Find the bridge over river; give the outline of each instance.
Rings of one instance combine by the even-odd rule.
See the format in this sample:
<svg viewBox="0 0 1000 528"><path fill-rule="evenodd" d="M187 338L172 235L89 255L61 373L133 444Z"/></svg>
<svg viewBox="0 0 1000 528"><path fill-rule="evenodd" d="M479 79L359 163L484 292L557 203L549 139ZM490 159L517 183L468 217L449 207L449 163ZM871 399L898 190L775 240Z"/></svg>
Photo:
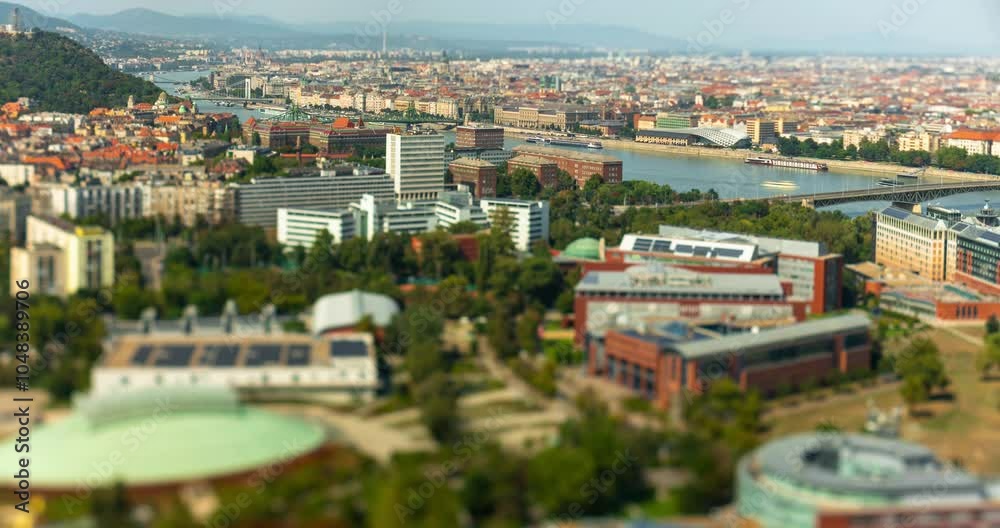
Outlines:
<svg viewBox="0 0 1000 528"><path fill-rule="evenodd" d="M796 195L783 195L764 198L765 200L798 203L815 208L834 206L846 203L868 201L882 201L916 203L934 201L946 196L969 193L1000 191L1000 179L977 181L966 181L932 184L905 185L833 192Z"/></svg>

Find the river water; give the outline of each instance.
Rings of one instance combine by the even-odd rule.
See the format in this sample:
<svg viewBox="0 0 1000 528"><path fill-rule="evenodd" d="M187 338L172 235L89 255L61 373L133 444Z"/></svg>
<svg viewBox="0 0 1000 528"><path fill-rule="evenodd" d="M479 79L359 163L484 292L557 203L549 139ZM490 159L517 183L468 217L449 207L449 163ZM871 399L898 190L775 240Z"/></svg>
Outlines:
<svg viewBox="0 0 1000 528"><path fill-rule="evenodd" d="M877 188L880 177L871 174L837 171L821 172L748 165L736 160L686 156L673 154L605 148L601 153L623 160L624 176L625 180L643 180L669 185L677 191L714 189L723 198L755 198L787 194L794 195ZM934 203L972 213L981 207L987 199L1000 203L1000 192L986 193L970 193L942 198ZM239 107L225 107L205 101L197 103L201 112L228 112L237 115L243 123L250 117L262 117L259 112ZM887 202L858 202L829 208L854 217L887 205ZM207 76L207 72L156 72L156 77L163 80L188 81ZM521 139L508 138L504 145L509 149L526 143ZM160 86L169 93L175 93L179 85L161 83ZM454 132L445 132L446 142L454 142ZM580 151L571 147L554 147Z"/></svg>

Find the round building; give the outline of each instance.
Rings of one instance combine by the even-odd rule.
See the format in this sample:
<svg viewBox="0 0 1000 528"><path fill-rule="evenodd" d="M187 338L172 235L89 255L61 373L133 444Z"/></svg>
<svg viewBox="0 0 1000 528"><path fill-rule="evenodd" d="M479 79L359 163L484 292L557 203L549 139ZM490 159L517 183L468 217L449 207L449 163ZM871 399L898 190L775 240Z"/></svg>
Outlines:
<svg viewBox="0 0 1000 528"><path fill-rule="evenodd" d="M294 463L319 452L327 445L328 433L324 427L299 419L241 405L234 391L220 388L185 387L180 388L149 390L98 397L87 397L77 400L71 413L57 421L38 425L31 430L29 471L32 489L45 495L61 495L120 484L134 491L156 492L194 481L216 481L248 477L261 468ZM7 466L16 468L22 455L10 449Z"/></svg>
<svg viewBox="0 0 1000 528"><path fill-rule="evenodd" d="M863 520L867 512L902 512L932 503L952 507L966 508L984 504L988 493L985 484L976 477L945 465L928 448L908 442L872 436L816 433L785 437L763 445L743 458L737 468L737 504L740 515L754 521L764 528L809 528L837 524L823 521L827 513L839 518L855 516ZM867 526L864 522L850 525Z"/></svg>

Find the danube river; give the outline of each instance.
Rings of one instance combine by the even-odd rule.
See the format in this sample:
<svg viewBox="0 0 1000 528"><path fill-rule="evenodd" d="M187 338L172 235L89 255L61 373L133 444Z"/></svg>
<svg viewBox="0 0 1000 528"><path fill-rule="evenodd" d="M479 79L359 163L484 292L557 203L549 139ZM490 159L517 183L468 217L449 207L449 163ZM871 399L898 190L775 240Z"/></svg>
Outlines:
<svg viewBox="0 0 1000 528"><path fill-rule="evenodd" d="M736 160L700 157L663 153L606 148L601 151L582 150L589 152L598 152L623 160L625 180L642 180L669 185L677 191L714 189L722 198L755 198L785 194L804 194L875 188L881 176L869 174L836 171L820 172L748 165ZM985 200L1000 201L1000 192L956 195L944 198L937 203L971 213L982 206ZM258 112L240 107L223 107L205 101L198 104L202 112L232 112L243 121L252 116L262 117ZM886 202L860 202L831 208L855 216L886 205ZM190 81L207 75L207 72L156 72L157 78L181 81ZM504 145L509 149L526 143L522 140L508 137ZM159 84L167 93L175 93L179 85L171 84ZM446 142L454 142L454 132L445 132ZM555 147L581 151L569 147Z"/></svg>

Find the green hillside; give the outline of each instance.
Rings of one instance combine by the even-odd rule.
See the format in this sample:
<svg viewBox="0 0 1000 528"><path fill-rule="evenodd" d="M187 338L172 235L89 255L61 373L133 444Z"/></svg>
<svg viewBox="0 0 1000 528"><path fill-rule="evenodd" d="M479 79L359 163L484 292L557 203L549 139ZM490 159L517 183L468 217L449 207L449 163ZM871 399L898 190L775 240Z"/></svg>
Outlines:
<svg viewBox="0 0 1000 528"><path fill-rule="evenodd" d="M109 67L92 51L69 39L50 32L37 32L30 38L23 36L13 37L0 35L0 102L12 101L19 97L31 97L39 110L79 113L85 113L95 107L125 106L129 95L134 95L137 102L154 102L161 90L153 84L130 75L115 71Z"/></svg>

